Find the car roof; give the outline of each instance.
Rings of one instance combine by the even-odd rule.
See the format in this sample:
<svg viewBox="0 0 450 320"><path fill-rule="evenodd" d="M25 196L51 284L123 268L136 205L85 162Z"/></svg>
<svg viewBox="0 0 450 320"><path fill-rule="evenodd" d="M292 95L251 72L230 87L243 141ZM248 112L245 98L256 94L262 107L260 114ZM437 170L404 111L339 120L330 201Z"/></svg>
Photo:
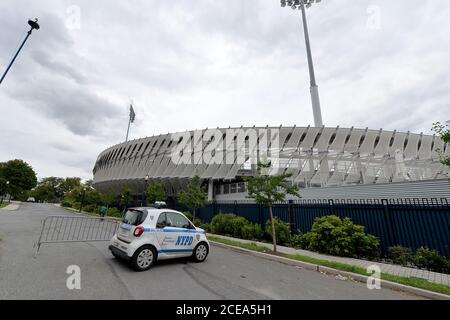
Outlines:
<svg viewBox="0 0 450 320"><path fill-rule="evenodd" d="M163 208L147 207L137 207L133 208L129 208L129 210L146 211L150 213L158 214L164 212L172 212L181 213L181 212L171 209L167 208Z"/></svg>

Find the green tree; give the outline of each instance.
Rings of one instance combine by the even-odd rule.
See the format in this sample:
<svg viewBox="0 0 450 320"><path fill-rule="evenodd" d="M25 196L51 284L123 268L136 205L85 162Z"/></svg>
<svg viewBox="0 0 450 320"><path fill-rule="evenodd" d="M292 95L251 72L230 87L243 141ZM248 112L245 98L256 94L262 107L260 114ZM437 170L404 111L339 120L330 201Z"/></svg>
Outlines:
<svg viewBox="0 0 450 320"><path fill-rule="evenodd" d="M0 176L0 204L3 203L3 198L7 193L8 189L7 188L7 180Z"/></svg>
<svg viewBox="0 0 450 320"><path fill-rule="evenodd" d="M121 197L120 204L124 207L124 211L125 211L130 207L133 202L133 199L131 190L127 188L122 192Z"/></svg>
<svg viewBox="0 0 450 320"><path fill-rule="evenodd" d="M101 193L100 195L101 203L107 207L108 208L113 204L116 198L116 195L113 193Z"/></svg>
<svg viewBox="0 0 450 320"><path fill-rule="evenodd" d="M37 179L36 174L32 167L28 164L22 160L15 159L7 162L0 165L0 177L9 182L8 189L8 193L14 197L18 197L28 191L36 187L37 183Z"/></svg>
<svg viewBox="0 0 450 320"><path fill-rule="evenodd" d="M40 188L43 190L47 189L45 190L49 191L52 190L53 194L53 198L49 199L45 199L43 200L50 201L58 199L60 200L64 197L64 193L62 189L62 184L64 183L64 179L63 178L53 177L48 177L43 179L38 183L38 187L42 187L45 186L45 188ZM48 195L50 195L49 192Z"/></svg>
<svg viewBox="0 0 450 320"><path fill-rule="evenodd" d="M55 193L55 190L51 185L47 184L39 184L37 187L32 190L29 194L29 196L35 198L36 201L41 202L49 202L54 201L57 197Z"/></svg>
<svg viewBox="0 0 450 320"><path fill-rule="evenodd" d="M163 186L160 182L155 182L148 186L148 187L146 191L146 199L147 203L152 204L153 204L158 201L165 201L166 199L166 195L165 190Z"/></svg>
<svg viewBox="0 0 450 320"><path fill-rule="evenodd" d="M186 189L179 194L179 202L183 205L193 210L193 220L195 220L196 214L196 210L203 207L207 204L207 192L203 190L201 180L198 176L194 176L189 183Z"/></svg>
<svg viewBox="0 0 450 320"><path fill-rule="evenodd" d="M70 192L76 188L81 186L81 178L77 177L67 177L62 183L60 187L61 191L65 197L69 192Z"/></svg>
<svg viewBox="0 0 450 320"><path fill-rule="evenodd" d="M274 203L280 201L284 201L287 194L299 196L298 188L292 185L288 182L288 178L292 176L289 174L274 175L268 174L272 167L271 161L259 161L257 167L257 174L254 176L244 178L248 185L248 198L254 199L256 203L269 207L270 218L272 229L273 250L277 252L277 244L275 224L272 207Z"/></svg>
<svg viewBox="0 0 450 320"><path fill-rule="evenodd" d="M450 147L450 119L443 124L439 122L434 123L432 129L432 131L439 135L443 142L448 144L447 145L447 149L448 148ZM439 154L441 163L450 167L450 157L446 157L443 150L438 149L437 151Z"/></svg>

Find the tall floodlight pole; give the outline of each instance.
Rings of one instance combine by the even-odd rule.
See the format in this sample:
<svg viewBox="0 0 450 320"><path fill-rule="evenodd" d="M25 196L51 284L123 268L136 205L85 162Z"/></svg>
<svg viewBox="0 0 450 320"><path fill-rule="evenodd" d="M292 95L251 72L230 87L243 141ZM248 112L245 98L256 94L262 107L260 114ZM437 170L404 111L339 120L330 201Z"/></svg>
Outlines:
<svg viewBox="0 0 450 320"><path fill-rule="evenodd" d="M132 102L130 105L130 110L128 126L126 137L126 142L128 142L130 126L131 126L131 123L134 123L136 115L133 106Z"/></svg>
<svg viewBox="0 0 450 320"><path fill-rule="evenodd" d="M308 8L314 3L322 2L320 0L281 0L281 6L283 7L290 6L293 10L300 9L302 13L302 18L303 26L306 48L310 79L310 91L312 103L313 110L314 122L316 127L322 127L323 125L320 103L318 88L316 81L313 62L308 29L306 14L306 8Z"/></svg>
<svg viewBox="0 0 450 320"><path fill-rule="evenodd" d="M28 19L28 23L31 28L27 33L27 35L16 53L8 66L6 70L2 76L0 80L0 84L1 84L12 66L20 52L24 46L30 36L35 29L39 31L40 27L38 23L37 24L38 20L36 17L35 21L29 20Z"/></svg>

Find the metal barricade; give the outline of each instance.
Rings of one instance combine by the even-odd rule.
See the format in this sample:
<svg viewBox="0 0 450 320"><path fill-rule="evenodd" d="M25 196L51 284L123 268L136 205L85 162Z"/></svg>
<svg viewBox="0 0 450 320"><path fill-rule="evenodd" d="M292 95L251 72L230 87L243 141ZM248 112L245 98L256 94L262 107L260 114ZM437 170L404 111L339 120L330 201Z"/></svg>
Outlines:
<svg viewBox="0 0 450 320"><path fill-rule="evenodd" d="M110 240L116 232L120 223L119 221L109 218L103 218L79 216L49 216L41 221L42 226L39 238L35 245L35 257L37 257L42 244L59 243L92 242L110 241Z"/></svg>

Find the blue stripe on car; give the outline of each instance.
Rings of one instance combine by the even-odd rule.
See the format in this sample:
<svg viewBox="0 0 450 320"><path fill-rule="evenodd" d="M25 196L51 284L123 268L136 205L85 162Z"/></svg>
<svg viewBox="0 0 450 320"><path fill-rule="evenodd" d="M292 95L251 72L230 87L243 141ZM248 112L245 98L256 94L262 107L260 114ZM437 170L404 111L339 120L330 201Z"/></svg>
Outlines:
<svg viewBox="0 0 450 320"><path fill-rule="evenodd" d="M194 250L192 249L174 249L170 250L161 250L157 252L159 253L186 253L191 252Z"/></svg>
<svg viewBox="0 0 450 320"><path fill-rule="evenodd" d="M169 229L160 229L161 232L165 232L172 233L178 232L183 233L206 234L206 232L205 231L191 230L187 230ZM157 229L149 228L145 228L144 231L147 232L155 232L156 230Z"/></svg>

